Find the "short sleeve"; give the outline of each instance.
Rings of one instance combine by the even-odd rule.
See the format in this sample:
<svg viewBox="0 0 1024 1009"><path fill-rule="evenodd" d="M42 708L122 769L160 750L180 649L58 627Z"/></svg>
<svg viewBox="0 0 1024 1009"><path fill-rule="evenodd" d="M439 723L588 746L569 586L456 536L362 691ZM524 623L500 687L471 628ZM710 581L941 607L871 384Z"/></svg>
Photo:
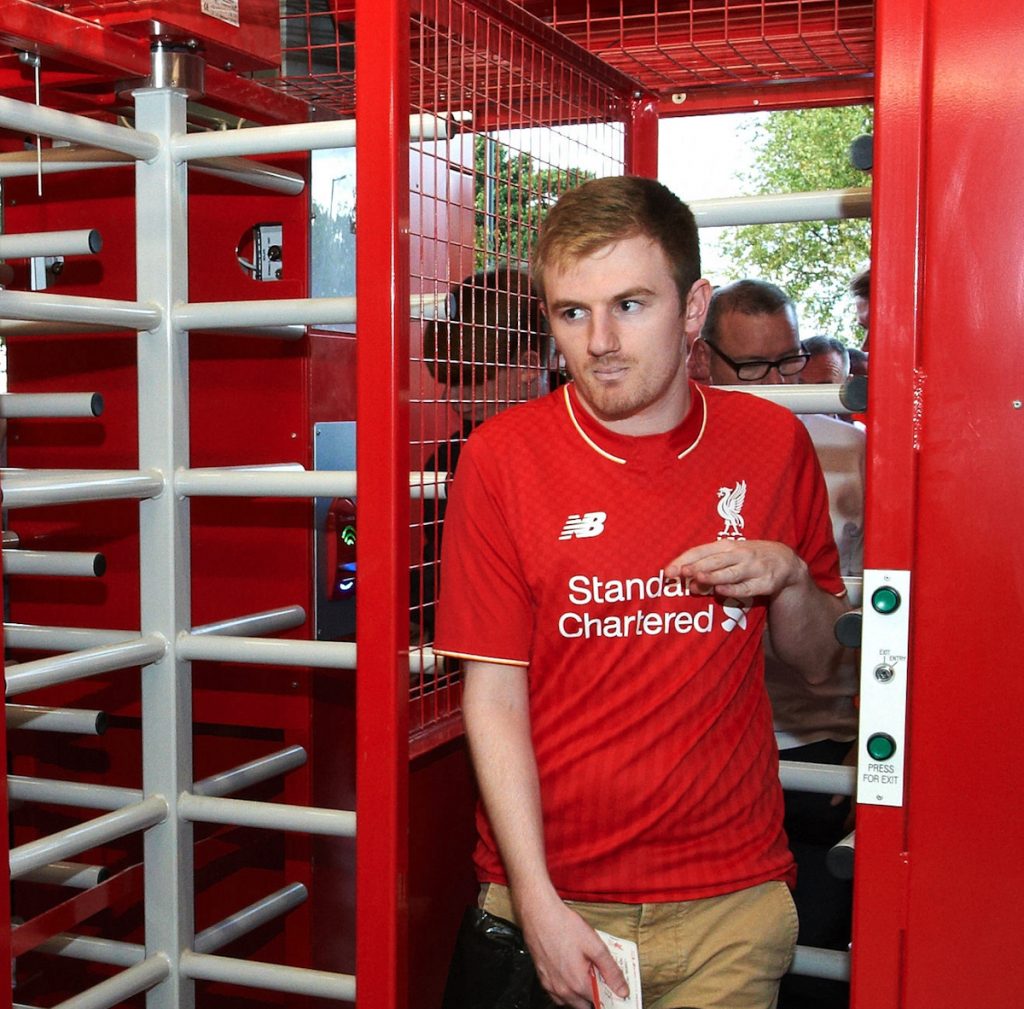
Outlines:
<svg viewBox="0 0 1024 1009"><path fill-rule="evenodd" d="M529 664L534 618L534 609L515 542L513 505L499 474L491 467L480 437L470 438L461 455L458 470L450 491L442 547L439 606L434 650L440 654L520 665Z"/></svg>

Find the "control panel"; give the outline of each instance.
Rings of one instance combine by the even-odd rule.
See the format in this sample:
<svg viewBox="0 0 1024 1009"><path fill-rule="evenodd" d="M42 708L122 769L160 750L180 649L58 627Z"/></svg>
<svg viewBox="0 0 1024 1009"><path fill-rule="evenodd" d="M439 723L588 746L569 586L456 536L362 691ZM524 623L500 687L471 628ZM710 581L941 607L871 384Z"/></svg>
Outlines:
<svg viewBox="0 0 1024 1009"><path fill-rule="evenodd" d="M857 785L857 802L866 804L901 806L904 800L904 776L909 625L910 572L895 570L865 570L863 576L860 699L860 728Z"/></svg>

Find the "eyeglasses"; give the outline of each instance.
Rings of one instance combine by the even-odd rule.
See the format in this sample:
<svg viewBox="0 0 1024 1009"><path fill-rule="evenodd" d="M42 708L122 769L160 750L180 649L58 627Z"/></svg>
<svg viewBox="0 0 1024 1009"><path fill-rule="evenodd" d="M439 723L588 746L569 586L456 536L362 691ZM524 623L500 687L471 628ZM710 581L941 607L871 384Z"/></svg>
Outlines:
<svg viewBox="0 0 1024 1009"><path fill-rule="evenodd" d="M811 355L804 352L786 356L774 361L763 360L737 361L725 354L710 341L705 339L704 341L711 351L721 358L733 369L740 380L746 382L756 382L766 377L772 369L776 369L780 375L786 377L798 374L804 369Z"/></svg>

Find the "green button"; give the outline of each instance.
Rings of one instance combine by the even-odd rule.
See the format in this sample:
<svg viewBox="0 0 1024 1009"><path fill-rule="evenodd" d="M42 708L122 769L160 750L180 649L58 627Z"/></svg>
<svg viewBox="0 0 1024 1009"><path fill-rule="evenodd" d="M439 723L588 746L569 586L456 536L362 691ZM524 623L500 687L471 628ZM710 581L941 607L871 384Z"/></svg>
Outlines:
<svg viewBox="0 0 1024 1009"><path fill-rule="evenodd" d="M888 586L883 586L878 588L872 593L871 600L872 605L876 612L883 614L888 614L893 612L900 606L901 600L900 594L895 588Z"/></svg>
<svg viewBox="0 0 1024 1009"><path fill-rule="evenodd" d="M895 753L897 748L895 740L889 735L885 733L876 733L869 737L866 744L868 753L874 761L882 762L890 760Z"/></svg>

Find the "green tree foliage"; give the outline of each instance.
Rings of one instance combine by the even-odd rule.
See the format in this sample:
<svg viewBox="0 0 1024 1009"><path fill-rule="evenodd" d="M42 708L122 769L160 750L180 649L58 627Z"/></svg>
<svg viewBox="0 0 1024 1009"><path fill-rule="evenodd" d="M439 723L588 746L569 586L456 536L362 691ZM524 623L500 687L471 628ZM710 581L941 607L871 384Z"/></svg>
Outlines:
<svg viewBox="0 0 1024 1009"><path fill-rule="evenodd" d="M746 226L724 231L720 245L733 264L729 280L749 276L772 281L785 289L798 305L801 318L816 331L856 343L862 338L849 307L848 283L853 274L868 261L870 253L870 223L866 220L837 221ZM748 193L802 192L871 185L869 177L849 164L849 144L859 135L872 132L872 110L868 105L778 112L768 116L761 122L747 126L756 155L751 171L739 173Z"/></svg>
<svg viewBox="0 0 1024 1009"><path fill-rule="evenodd" d="M594 177L593 173L576 168L537 168L532 157L486 135L475 137L475 269L485 269L505 263L526 264L541 220L562 192Z"/></svg>

